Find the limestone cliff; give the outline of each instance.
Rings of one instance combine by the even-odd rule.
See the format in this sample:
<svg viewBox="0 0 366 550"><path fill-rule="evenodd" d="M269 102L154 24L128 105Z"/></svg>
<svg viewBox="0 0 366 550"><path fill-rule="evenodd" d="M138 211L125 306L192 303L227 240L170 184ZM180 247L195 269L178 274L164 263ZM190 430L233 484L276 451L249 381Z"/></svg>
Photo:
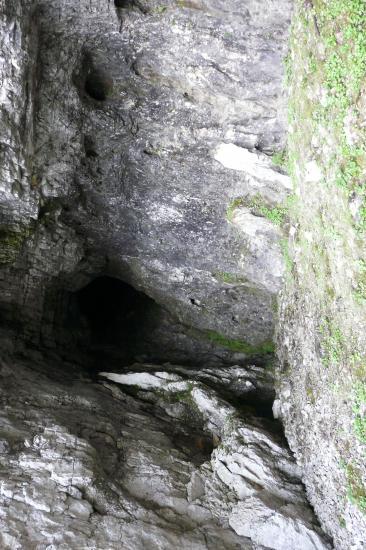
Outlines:
<svg viewBox="0 0 366 550"><path fill-rule="evenodd" d="M158 306L151 341L138 352L166 360L160 340L170 349L169 358L188 361L200 354L206 360L214 343L247 355L263 355L272 348L275 301L283 272L280 248L281 231L265 216L285 201L290 182L268 156L284 147L286 126L281 63L286 50L291 1L270 2L265 10L257 0L242 7L240 2L127 2L71 1L4 2L4 133L4 177L3 230L3 310L8 312L8 323L21 321L29 339L54 346L56 326L71 293L99 276L117 277L153 299ZM235 216L239 205L243 215Z"/></svg>
<svg viewBox="0 0 366 550"><path fill-rule="evenodd" d="M147 548L317 550L331 548L332 524L320 513L328 534L324 534L307 500L302 476L313 490L306 463L297 464L271 411L274 397L274 333L277 316L277 298L289 260L287 233L290 228L291 184L282 162L287 135L286 95L282 84L292 6L291 0L56 0L0 0L0 74L1 78L0 131L0 341L1 345L0 546L7 549L143 549ZM276 410L281 411L293 449L297 450L298 436L292 437L281 388ZM279 347L282 355L287 337L282 336Z"/></svg>

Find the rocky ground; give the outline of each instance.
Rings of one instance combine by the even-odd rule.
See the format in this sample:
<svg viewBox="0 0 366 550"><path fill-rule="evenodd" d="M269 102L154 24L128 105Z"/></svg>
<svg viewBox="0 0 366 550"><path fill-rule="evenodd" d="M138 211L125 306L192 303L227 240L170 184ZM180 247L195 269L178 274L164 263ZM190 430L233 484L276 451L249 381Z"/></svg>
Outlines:
<svg viewBox="0 0 366 550"><path fill-rule="evenodd" d="M124 374L101 373L98 383L64 365L46 364L34 355L32 362L4 358L1 364L0 513L1 547L12 549L90 549L107 550L124 548L133 550L149 548L231 549L322 550L330 547L320 531L306 498L300 471L287 447L279 425L272 420L256 416L255 410L245 406L245 399L260 378L266 378L263 369L233 367L224 369L190 370L178 366L134 365Z"/></svg>

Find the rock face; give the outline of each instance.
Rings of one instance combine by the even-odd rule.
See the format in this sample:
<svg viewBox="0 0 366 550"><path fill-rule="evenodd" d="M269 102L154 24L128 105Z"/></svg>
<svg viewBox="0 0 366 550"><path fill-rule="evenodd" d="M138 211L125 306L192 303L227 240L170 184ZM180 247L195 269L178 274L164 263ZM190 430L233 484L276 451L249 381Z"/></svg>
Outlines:
<svg viewBox="0 0 366 550"><path fill-rule="evenodd" d="M358 21L366 19L366 4L359 4L357 18L349 3L315 3L313 11L299 1L293 21L293 33L288 67L290 93L289 160L294 183L295 201L290 217L291 223L286 283L280 298L278 336L278 351L280 366L277 371L277 402L275 408L284 425L289 444L303 470L308 496L325 530L332 535L336 549L341 550L360 550L366 547L366 472L365 463L366 441L366 307L365 248L366 208L364 189L366 160L364 127L366 98L365 89L365 56L358 62L356 43L344 41L346 36L356 36L365 43L365 36L359 29ZM347 57L338 58L338 45L348 43ZM340 82L341 91L337 90L335 81Z"/></svg>
<svg viewBox="0 0 366 550"><path fill-rule="evenodd" d="M298 468L271 413L274 390L270 360L273 356L274 312L284 270L281 251L283 204L289 192L289 178L270 160L273 153L282 149L286 134L281 62L285 53L291 1L228 0L57 0L0 0L1 147L0 256L1 429L0 434L0 547L8 549L143 549L147 548L315 550L330 548L308 504Z"/></svg>
<svg viewBox="0 0 366 550"><path fill-rule="evenodd" d="M273 309L283 272L279 230L244 206L257 197L270 209L283 202L288 192L288 179L271 163L269 155L283 147L285 132L281 61L285 53L291 2L247 2L244 8L240 1L150 2L119 2L92 0L48 2L16 2L4 1L4 73L6 77L4 119L5 181L3 242L8 250L4 263L2 308L8 324L21 322L29 340L54 347L60 315L67 309L71 294L99 275L116 277L143 292L160 306L154 341L162 339L176 356L165 357L158 342L153 350L137 350L148 359L190 361L213 350L210 342L241 341L243 355L263 355L273 337ZM238 206L246 213L243 217L231 216ZM12 69L10 58L18 60L16 70Z"/></svg>
<svg viewBox="0 0 366 550"><path fill-rule="evenodd" d="M106 382L94 383L86 378L75 380L75 373L64 371L61 382L57 365L44 364L34 359L30 368L21 360L15 365L4 360L1 367L1 405L2 425L0 445L1 477L0 482L1 548L95 548L99 550L159 548L228 549L324 550L330 547L321 535L306 500L298 469L274 422L253 416L250 410L241 414L223 398L215 387L221 377L237 388L229 393L242 398L250 386L250 378L245 369L237 368L206 372L195 369L193 379L188 369L170 366L169 372L150 365L133 365L133 371L120 375L102 373Z"/></svg>

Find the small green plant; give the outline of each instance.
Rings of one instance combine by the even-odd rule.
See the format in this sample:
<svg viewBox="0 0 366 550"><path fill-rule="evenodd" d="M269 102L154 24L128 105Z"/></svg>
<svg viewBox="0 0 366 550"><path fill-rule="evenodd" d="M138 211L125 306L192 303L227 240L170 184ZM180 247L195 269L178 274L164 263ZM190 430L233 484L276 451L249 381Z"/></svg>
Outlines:
<svg viewBox="0 0 366 550"><path fill-rule="evenodd" d="M279 151L273 154L271 158L273 164L282 168L286 169L288 160L287 151L286 149L281 150L283 151Z"/></svg>
<svg viewBox="0 0 366 550"><path fill-rule="evenodd" d="M268 208L264 206L260 208L260 213L275 224L280 226L283 224L286 217L287 211L285 208L281 207Z"/></svg>
<svg viewBox="0 0 366 550"><path fill-rule="evenodd" d="M270 206L265 202L261 196L258 194L252 197L239 197L231 201L227 209L226 214L227 219L231 222L233 220L234 212L237 208L244 207L250 209L253 214L264 217L271 221L273 223L280 226L283 225L287 218L288 210L288 205L282 205Z"/></svg>
<svg viewBox="0 0 366 550"><path fill-rule="evenodd" d="M245 198L243 197L237 197L230 202L228 207L227 208L226 213L226 217L229 222L232 222L235 210L240 207L245 206L246 202Z"/></svg>
<svg viewBox="0 0 366 550"><path fill-rule="evenodd" d="M153 8L152 12L156 14L162 14L167 11L167 6L166 6L161 5L154 8Z"/></svg>
<svg viewBox="0 0 366 550"><path fill-rule="evenodd" d="M268 219L277 225L281 226L284 222L286 218L288 210L287 206L275 206L273 207L269 206L265 203L260 195L256 195L250 199L246 203L246 205L254 214L262 216Z"/></svg>
<svg viewBox="0 0 366 550"><path fill-rule="evenodd" d="M355 505L366 515L366 489L364 484L360 473L352 464L348 464L346 468L347 484L347 496L350 501Z"/></svg>
<svg viewBox="0 0 366 550"><path fill-rule="evenodd" d="M336 366L340 363L344 353L345 345L345 341L341 329L331 322L324 322L320 327L320 333L322 337L323 363L326 367L332 366Z"/></svg>

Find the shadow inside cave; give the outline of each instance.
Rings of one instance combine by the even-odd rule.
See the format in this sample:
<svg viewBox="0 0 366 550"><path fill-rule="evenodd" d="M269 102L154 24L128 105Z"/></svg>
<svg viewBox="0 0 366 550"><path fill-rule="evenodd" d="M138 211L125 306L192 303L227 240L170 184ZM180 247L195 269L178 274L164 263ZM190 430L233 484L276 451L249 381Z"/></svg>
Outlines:
<svg viewBox="0 0 366 550"><path fill-rule="evenodd" d="M156 302L145 294L136 290L130 285L118 279L107 276L99 276L73 294L69 303L68 315L75 325L85 328L79 332L79 344L98 357L105 355L115 356L127 362L135 360L146 352L146 346L151 335L159 324L161 309Z"/></svg>

